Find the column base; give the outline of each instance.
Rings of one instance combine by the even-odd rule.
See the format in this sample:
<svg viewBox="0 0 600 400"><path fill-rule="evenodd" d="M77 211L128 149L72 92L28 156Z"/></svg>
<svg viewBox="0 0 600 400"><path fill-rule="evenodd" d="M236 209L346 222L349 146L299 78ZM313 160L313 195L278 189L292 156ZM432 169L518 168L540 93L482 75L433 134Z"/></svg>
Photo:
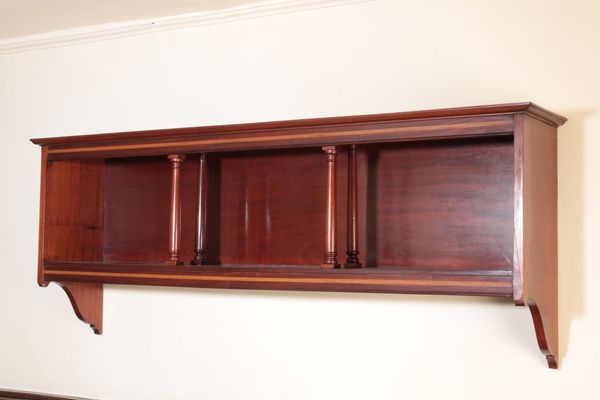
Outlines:
<svg viewBox="0 0 600 400"><path fill-rule="evenodd" d="M191 260L190 264L193 265L200 266L209 264L208 263L208 261L203 257L196 256L195 258Z"/></svg>

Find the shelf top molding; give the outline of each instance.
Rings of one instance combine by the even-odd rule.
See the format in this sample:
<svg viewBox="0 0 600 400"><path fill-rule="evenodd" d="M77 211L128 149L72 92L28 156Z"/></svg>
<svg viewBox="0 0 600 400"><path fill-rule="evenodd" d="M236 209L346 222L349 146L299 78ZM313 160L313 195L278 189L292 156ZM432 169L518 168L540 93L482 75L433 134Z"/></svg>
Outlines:
<svg viewBox="0 0 600 400"><path fill-rule="evenodd" d="M529 102L506 104L366 115L252 123L111 133L30 139L35 144L47 147L49 159L99 158L160 155L175 151L186 153L318 146L326 144L372 143L390 141L403 141L433 139L448 139L513 133L515 114L526 114L556 128L566 122L566 118Z"/></svg>

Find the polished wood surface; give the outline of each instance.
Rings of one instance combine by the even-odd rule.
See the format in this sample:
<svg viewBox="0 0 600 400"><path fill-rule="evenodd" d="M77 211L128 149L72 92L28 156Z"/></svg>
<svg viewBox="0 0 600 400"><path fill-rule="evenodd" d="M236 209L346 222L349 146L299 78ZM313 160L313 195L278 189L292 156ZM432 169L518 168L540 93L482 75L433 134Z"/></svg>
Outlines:
<svg viewBox="0 0 600 400"><path fill-rule="evenodd" d="M184 263L180 259L181 216L181 206L180 183L180 173L181 165L185 159L185 156L179 155L169 155L168 158L171 163L172 171L171 187L169 229L169 247L168 258L166 262L169 265L178 265Z"/></svg>
<svg viewBox="0 0 600 400"><path fill-rule="evenodd" d="M47 177L46 172L48 163L47 156L47 147L42 147L41 152L40 190L40 203L38 237L38 261L37 282L39 286L44 287L48 286L49 282L45 281L43 277L45 255L44 251L45 247L44 238L45 240L45 223L46 217L45 213L46 203L46 187Z"/></svg>
<svg viewBox="0 0 600 400"><path fill-rule="evenodd" d="M43 249L44 259L50 261L101 261L103 256L102 247L103 230L104 160L65 160L49 162L46 166L46 183L45 192Z"/></svg>
<svg viewBox="0 0 600 400"><path fill-rule="evenodd" d="M512 298L516 304L530 305L539 344L551 368L559 366L556 257L556 130L566 119L530 103L376 115L193 128L33 140L42 146L42 177L40 215L39 283L58 282L64 286L79 316L101 330L101 284L124 284L249 289L476 295ZM338 268L338 248L346 248L345 268Z"/></svg>
<svg viewBox="0 0 600 400"><path fill-rule="evenodd" d="M325 224L325 255L323 263L321 265L322 268L339 268L340 266L337 260L337 195L336 165L337 157L337 148L334 146L325 146L322 148L326 155L326 167L327 171L326 176L326 192L325 197L326 201Z"/></svg>
<svg viewBox="0 0 600 400"><path fill-rule="evenodd" d="M475 138L493 135L504 135L513 130L513 119L508 115L451 118L446 120L382 122L376 124L343 126L325 126L319 131L306 128L300 129L284 130L278 134L277 130L268 130L260 137L257 132L235 133L225 136L219 131L195 137L172 138L172 141L160 141L156 138L149 138L142 143L132 140L125 143L119 141L112 145L105 141L93 146L75 147L71 144L49 146L48 155L49 160L80 158L103 158L156 155L167 153L187 153L290 148L320 146L325 142L331 145L345 144L349 142L359 144L366 143L467 138Z"/></svg>
<svg viewBox="0 0 600 400"><path fill-rule="evenodd" d="M159 264L83 263L46 263L45 278L52 280L65 280L83 282L94 282L142 285L175 286L210 288L319 291L431 294L476 295L505 297L510 298L512 293L511 274L500 271L462 271L458 273L441 270L398 268L389 267L353 269L324 269L319 266L231 265L226 267L209 265L199 268L192 266L166 266Z"/></svg>
<svg viewBox="0 0 600 400"><path fill-rule="evenodd" d="M168 253L171 177L171 164L166 158L124 159L107 160L105 166L105 179L104 228L103 249L105 262L163 262ZM185 169L194 162L185 162L182 167L181 185L182 195L190 185L195 192L193 172ZM191 243L185 243L188 232L182 231L182 251ZM183 209L182 221L187 218ZM187 259L184 250L181 259Z"/></svg>
<svg viewBox="0 0 600 400"><path fill-rule="evenodd" d="M93 157L111 157L153 155L175 153L311 146L321 146L324 141L331 145L336 144L402 140L416 140L486 136L513 132L513 114L520 113L530 115L554 126L562 125L566 119L532 103L519 103L382 114L259 123L172 129L93 135L36 139L31 139L35 144L46 145L49 149L49 159Z"/></svg>
<svg viewBox="0 0 600 400"><path fill-rule="evenodd" d="M351 145L348 151L348 164L347 205L348 209L347 214L347 258L343 268L361 268L363 264L359 262L358 225L358 195L357 168L356 145Z"/></svg>
<svg viewBox="0 0 600 400"><path fill-rule="evenodd" d="M374 242L367 244L366 252L372 257L367 261L372 265L400 265L410 267L445 268L454 270L485 269L510 271L512 267L513 247L513 152L511 138L494 138L483 141L462 141L404 144L396 144L376 147L371 156L377 160L373 165L373 193L366 203L375 205L376 209L367 223L367 235Z"/></svg>
<svg viewBox="0 0 600 400"><path fill-rule="evenodd" d="M514 295L516 304L528 305L533 318L538 345L546 357L549 368L557 368L560 361L558 334L558 281L557 226L557 145L556 130L536 119L526 116L520 116L519 120L523 122L515 133L516 162L517 166L516 187L515 230L519 232L515 237L516 248Z"/></svg>
<svg viewBox="0 0 600 400"><path fill-rule="evenodd" d="M207 206L209 213L207 220L207 248L209 263L225 265L278 265L319 265L323 260L325 237L325 221L326 171L323 153L318 149L295 149L288 150L230 153L211 155L209 177L209 195Z"/></svg>
<svg viewBox="0 0 600 400"><path fill-rule="evenodd" d="M0 400L92 400L78 397L66 396L59 395L25 391L10 390L4 389L0 389Z"/></svg>
<svg viewBox="0 0 600 400"><path fill-rule="evenodd" d="M196 242L194 259L190 262L194 265L200 265L204 264L208 261L206 255L206 205L207 177L206 154L202 153L199 158L198 163L198 190L197 213L195 244Z"/></svg>
<svg viewBox="0 0 600 400"><path fill-rule="evenodd" d="M91 283L71 282L57 282L66 293L78 318L83 322L87 324L91 327L95 334L102 334L103 320L103 284L96 282Z"/></svg>

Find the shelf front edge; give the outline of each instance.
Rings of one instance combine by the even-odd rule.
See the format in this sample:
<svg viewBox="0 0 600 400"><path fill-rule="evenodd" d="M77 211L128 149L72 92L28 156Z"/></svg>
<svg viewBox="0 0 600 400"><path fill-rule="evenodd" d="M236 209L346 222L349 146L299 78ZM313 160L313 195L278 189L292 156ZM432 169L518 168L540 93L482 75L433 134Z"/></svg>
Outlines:
<svg viewBox="0 0 600 400"><path fill-rule="evenodd" d="M66 282L89 282L114 284L209 288L311 291L344 292L474 295L512 297L512 276L508 274L483 274L479 275L455 273L443 271L424 271L416 273L388 272L383 273L366 269L359 271L337 270L333 272L320 270L296 272L255 268L249 268L245 271L232 270L227 267L210 268L198 267L180 267L146 268L141 266L133 268L121 268L107 267L103 265L79 267L56 264L46 264L44 278L49 281Z"/></svg>

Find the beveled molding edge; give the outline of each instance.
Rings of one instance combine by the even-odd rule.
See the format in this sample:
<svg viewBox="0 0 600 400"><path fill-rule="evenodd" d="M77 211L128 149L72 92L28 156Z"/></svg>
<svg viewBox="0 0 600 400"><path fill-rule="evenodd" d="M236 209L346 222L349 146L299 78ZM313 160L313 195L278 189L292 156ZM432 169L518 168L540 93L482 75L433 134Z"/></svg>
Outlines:
<svg viewBox="0 0 600 400"><path fill-rule="evenodd" d="M29 400L93 400L79 397L66 396L34 392L25 391L17 390L12 390L4 389L0 388L0 399Z"/></svg>
<svg viewBox="0 0 600 400"><path fill-rule="evenodd" d="M8 39L0 40L0 55L18 53L29 51L82 44L99 41L159 32L169 30L189 28L233 22L237 21L283 14L369 2L374 0L267 0L248 5L229 8L221 10L207 11L172 16L86 26Z"/></svg>

